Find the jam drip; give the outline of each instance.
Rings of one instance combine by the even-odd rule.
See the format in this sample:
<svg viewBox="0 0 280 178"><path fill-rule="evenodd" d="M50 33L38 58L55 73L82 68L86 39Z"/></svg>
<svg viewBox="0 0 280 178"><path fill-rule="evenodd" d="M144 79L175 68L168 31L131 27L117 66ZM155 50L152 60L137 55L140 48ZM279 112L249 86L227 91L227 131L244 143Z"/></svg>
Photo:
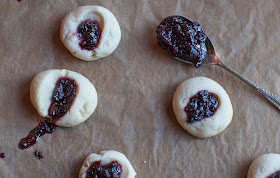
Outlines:
<svg viewBox="0 0 280 178"><path fill-rule="evenodd" d="M107 164L102 166L101 163L101 161L95 161L91 167L89 167L86 173L86 178L120 178L122 172L122 168L120 164L119 165L117 161L113 161Z"/></svg>
<svg viewBox="0 0 280 178"><path fill-rule="evenodd" d="M98 22L99 21L85 20L77 27L77 35L80 40L79 46L80 44L81 49L91 50L95 49L98 45L101 37L101 28Z"/></svg>
<svg viewBox="0 0 280 178"><path fill-rule="evenodd" d="M5 158L5 154L4 153L0 153L0 158Z"/></svg>
<svg viewBox="0 0 280 178"><path fill-rule="evenodd" d="M52 101L48 111L48 115L49 115L53 123L54 123L60 119L60 118L66 114L66 113L70 108L75 98L76 94L77 86L75 81L64 77L59 79L56 84L55 89L53 93Z"/></svg>
<svg viewBox="0 0 280 178"><path fill-rule="evenodd" d="M43 157L43 156L42 152L36 150L34 153L34 156L38 158L38 159L42 159Z"/></svg>
<svg viewBox="0 0 280 178"><path fill-rule="evenodd" d="M174 57L180 58L182 60L192 62L198 68L202 63L206 56L207 50L206 46L205 41L207 37L201 28L201 26L196 22L192 22L185 18L181 16L169 16L163 20L157 28L157 39L160 47L168 53Z"/></svg>
<svg viewBox="0 0 280 178"><path fill-rule="evenodd" d="M39 125L32 130L30 132L27 137L21 139L18 145L19 148L23 150L29 148L35 144L39 138L40 137L47 133L49 134L55 131L57 126L45 120L39 123Z"/></svg>
<svg viewBox="0 0 280 178"><path fill-rule="evenodd" d="M278 171L274 173L267 177L268 178L280 178L280 171Z"/></svg>
<svg viewBox="0 0 280 178"><path fill-rule="evenodd" d="M185 109L185 111L187 114L187 123L189 123L191 124L195 122L199 121L203 119L211 116L214 115L217 109L219 103L218 102L217 96L205 90L201 91L200 90L197 94L190 98L190 100L188 104Z"/></svg>

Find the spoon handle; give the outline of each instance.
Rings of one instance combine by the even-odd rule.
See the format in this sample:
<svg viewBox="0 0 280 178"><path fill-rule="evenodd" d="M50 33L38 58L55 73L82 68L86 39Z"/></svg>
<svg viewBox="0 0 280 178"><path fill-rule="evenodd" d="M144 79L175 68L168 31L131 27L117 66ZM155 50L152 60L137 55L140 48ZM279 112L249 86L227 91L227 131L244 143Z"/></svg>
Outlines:
<svg viewBox="0 0 280 178"><path fill-rule="evenodd" d="M263 89L249 80L238 73L234 70L229 67L221 62L216 65L218 65L222 67L238 77L239 78L244 82L246 83L256 90L266 98L279 110L280 110L280 98L273 94Z"/></svg>

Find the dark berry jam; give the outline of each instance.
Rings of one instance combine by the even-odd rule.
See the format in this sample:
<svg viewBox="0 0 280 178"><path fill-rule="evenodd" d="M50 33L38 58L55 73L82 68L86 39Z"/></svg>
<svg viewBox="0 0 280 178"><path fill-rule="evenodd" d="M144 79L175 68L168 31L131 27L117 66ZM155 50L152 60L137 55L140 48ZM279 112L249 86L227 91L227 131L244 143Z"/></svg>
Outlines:
<svg viewBox="0 0 280 178"><path fill-rule="evenodd" d="M80 41L79 44L81 48L82 49L91 50L95 49L98 45L101 37L101 29L100 25L98 21L86 20L82 22L81 22L77 28L77 35Z"/></svg>
<svg viewBox="0 0 280 178"><path fill-rule="evenodd" d="M53 124L45 120L39 123L39 125L32 130L30 132L27 137L21 139L18 145L19 148L23 150L29 148L35 144L39 138L40 137L47 133L48 135L56 130L56 125Z"/></svg>
<svg viewBox="0 0 280 178"><path fill-rule="evenodd" d="M42 152L36 150L34 153L34 156L38 158L38 159L42 159L43 157L43 156Z"/></svg>
<svg viewBox="0 0 280 178"><path fill-rule="evenodd" d="M0 158L5 158L5 154L4 153L0 153Z"/></svg>
<svg viewBox="0 0 280 178"><path fill-rule="evenodd" d="M50 106L48 110L48 114L50 118L50 121L46 120L40 122L38 126L31 130L27 137L21 139L18 145L19 149L26 149L34 145L40 137L47 133L49 134L55 131L56 130L56 126L55 124L60 118L66 114L66 113L70 108L75 98L76 94L77 86L75 81L64 77L63 78L59 78L57 82L53 93L52 100Z"/></svg>
<svg viewBox="0 0 280 178"><path fill-rule="evenodd" d="M196 22L192 22L185 18L181 16L169 16L163 20L157 28L156 33L157 31L157 38L159 46L168 53L173 56L181 59L182 60L192 62L198 68L202 63L206 56L207 50L206 46L205 41L207 37L201 28L201 26Z"/></svg>
<svg viewBox="0 0 280 178"><path fill-rule="evenodd" d="M268 178L280 178L280 171L278 171L274 173L267 177Z"/></svg>
<svg viewBox="0 0 280 178"><path fill-rule="evenodd" d="M53 123L54 123L67 113L66 112L70 109L70 108L75 98L76 94L77 86L75 81L65 77L64 78L60 78L56 83L55 89L54 90L51 104L48 111L48 115L50 116L52 124Z"/></svg>
<svg viewBox="0 0 280 178"><path fill-rule="evenodd" d="M105 165L101 165L101 161L95 161L91 167L89 167L86 173L86 178L120 178L122 172L122 168L120 164L119 165L117 161L113 161Z"/></svg>
<svg viewBox="0 0 280 178"><path fill-rule="evenodd" d="M219 104L217 96L205 90L201 91L200 90L197 94L190 98L190 100L188 104L185 109L185 111L187 114L187 123L189 123L191 124L195 122L199 121L203 119L211 116L214 115L217 109Z"/></svg>

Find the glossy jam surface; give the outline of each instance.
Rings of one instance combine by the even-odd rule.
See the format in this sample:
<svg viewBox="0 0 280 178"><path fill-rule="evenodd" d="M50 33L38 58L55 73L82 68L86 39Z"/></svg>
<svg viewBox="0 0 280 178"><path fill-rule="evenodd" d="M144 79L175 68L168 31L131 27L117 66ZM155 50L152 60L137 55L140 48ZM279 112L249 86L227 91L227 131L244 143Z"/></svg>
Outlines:
<svg viewBox="0 0 280 178"><path fill-rule="evenodd" d="M157 39L160 47L168 53L174 57L180 58L181 60L188 61L194 63L195 67L199 67L202 63L206 56L207 50L206 46L205 41L207 37L201 28L201 26L196 22L191 22L187 19L181 16L169 16L163 20L157 28Z"/></svg>
<svg viewBox="0 0 280 178"><path fill-rule="evenodd" d="M92 50L96 48L98 46L101 36L101 29L100 25L98 21L86 20L82 22L81 22L77 28L77 35L80 41L79 44L82 50L83 49L88 50Z"/></svg>
<svg viewBox="0 0 280 178"><path fill-rule="evenodd" d="M27 137L21 139L18 145L19 148L23 150L24 149L30 148L32 146L37 143L37 141L39 138L40 137L47 133L48 135L56 130L56 125L53 124L48 122L49 121L44 120L39 123L39 125L32 130L30 132Z"/></svg>
<svg viewBox="0 0 280 178"><path fill-rule="evenodd" d="M4 153L0 153L0 158L5 158L5 154Z"/></svg>
<svg viewBox="0 0 280 178"><path fill-rule="evenodd" d="M91 167L89 167L86 173L86 178L120 178L122 172L122 168L120 164L116 161L113 161L105 165L101 165L101 161L95 161Z"/></svg>
<svg viewBox="0 0 280 178"><path fill-rule="evenodd" d="M65 77L61 78L60 77L56 83L56 85L53 94L51 104L48 111L48 115L50 116L52 123L54 123L67 113L67 112L70 108L76 96L76 94L77 86L75 81Z"/></svg>
<svg viewBox="0 0 280 178"><path fill-rule="evenodd" d="M267 177L268 178L280 178L280 171L278 171L274 173Z"/></svg>
<svg viewBox="0 0 280 178"><path fill-rule="evenodd" d="M34 156L38 158L38 159L42 159L43 157L43 156L42 152L36 150L34 153Z"/></svg>
<svg viewBox="0 0 280 178"><path fill-rule="evenodd" d="M211 116L214 115L217 109L219 104L218 99L218 97L211 93L205 90L201 91L200 90L197 94L190 98L190 100L188 104L185 108L185 112L187 113L187 123L189 123L191 124L195 122L200 121L203 119Z"/></svg>

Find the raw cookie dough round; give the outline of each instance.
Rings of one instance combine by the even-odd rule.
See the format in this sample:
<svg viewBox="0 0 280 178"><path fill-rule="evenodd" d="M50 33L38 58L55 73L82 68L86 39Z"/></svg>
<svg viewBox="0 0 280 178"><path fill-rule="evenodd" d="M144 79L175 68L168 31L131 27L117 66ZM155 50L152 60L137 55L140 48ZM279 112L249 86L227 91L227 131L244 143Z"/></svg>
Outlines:
<svg viewBox="0 0 280 178"><path fill-rule="evenodd" d="M120 27L117 20L113 14L107 9L103 7L99 6L81 6L68 13L62 21L60 33L60 37L63 43L68 50L76 57L83 60L88 61L96 60L107 56L111 54L117 47L120 41L121 37L121 32ZM92 35L93 39L90 39L87 43L83 42L81 33L78 32L78 27L85 22L90 22L94 26L87 26L82 30L89 30L93 28L93 31L87 31L84 33ZM89 48L83 46L88 44L89 43L91 47ZM92 41L95 45L91 45ZM89 35L86 35L88 40Z"/></svg>
<svg viewBox="0 0 280 178"><path fill-rule="evenodd" d="M260 156L253 161L248 171L247 177L250 178L269 178L269 176L271 177L275 174L277 174L273 177L277 177L276 175L280 176L280 154L268 153L270 154L265 154Z"/></svg>
<svg viewBox="0 0 280 178"><path fill-rule="evenodd" d="M107 150L109 151L103 151L98 154L94 153L90 154L85 160L82 167L81 167L79 175L79 178L85 178L87 174L87 170L92 166L94 162L97 162L102 161L99 163L103 166L111 163L112 162L116 161L121 167L122 173L121 171L120 178L134 178L136 175L136 173L128 159L127 160L126 156L119 152L111 150Z"/></svg>
<svg viewBox="0 0 280 178"><path fill-rule="evenodd" d="M173 109L178 122L188 132L192 135L201 138L205 138L214 136L222 132L230 123L232 119L233 113L231 102L229 97L224 89L216 82L208 78L204 77L194 77L196 78L191 78L185 81L178 86L174 95L173 100ZM198 94L198 92L205 90L217 97L218 102L218 106L214 114L201 120L190 123L187 122L188 117L185 109L193 96Z"/></svg>
<svg viewBox="0 0 280 178"><path fill-rule="evenodd" d="M76 72L71 71L63 69L61 70L57 69L53 69L38 73L34 78L31 83L30 90L30 98L33 105L39 114L41 116L50 118L51 122L59 126L66 127L70 127L75 126L83 122L89 118L89 117L94 111L97 105L97 93L95 88L92 84L87 78ZM52 100L57 81L62 78L66 78L72 80L74 80L77 87L75 93L76 95L71 105L69 110L61 117L57 121L53 121L49 114L49 110Z"/></svg>

